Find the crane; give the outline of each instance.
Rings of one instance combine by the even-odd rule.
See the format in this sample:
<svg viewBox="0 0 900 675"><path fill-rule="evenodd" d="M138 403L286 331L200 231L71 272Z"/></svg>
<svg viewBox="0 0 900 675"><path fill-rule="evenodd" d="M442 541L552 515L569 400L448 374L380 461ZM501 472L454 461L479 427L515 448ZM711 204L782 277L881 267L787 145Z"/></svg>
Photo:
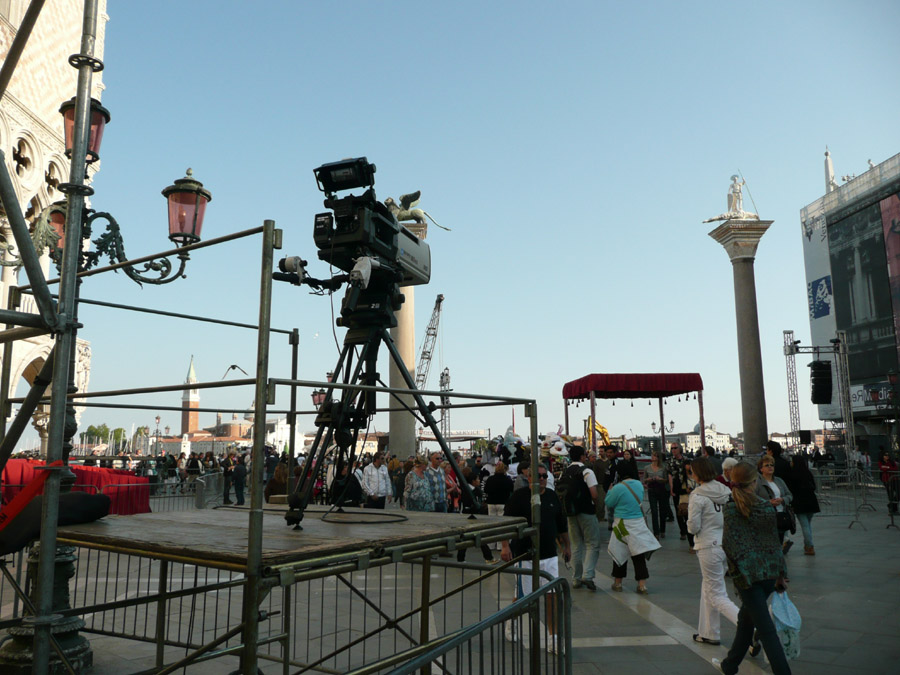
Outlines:
<svg viewBox="0 0 900 675"><path fill-rule="evenodd" d="M443 294L438 294L436 300L430 321L426 329L426 332L416 369L416 373L415 384L417 389L423 390L427 381L433 353L434 346L436 341L441 309L444 298Z"/></svg>

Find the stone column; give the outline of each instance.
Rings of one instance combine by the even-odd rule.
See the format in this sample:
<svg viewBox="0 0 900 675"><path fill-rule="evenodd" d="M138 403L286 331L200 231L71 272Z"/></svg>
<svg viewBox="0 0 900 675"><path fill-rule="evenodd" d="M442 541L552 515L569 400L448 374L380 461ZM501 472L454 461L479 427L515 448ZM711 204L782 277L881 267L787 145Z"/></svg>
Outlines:
<svg viewBox="0 0 900 675"><path fill-rule="evenodd" d="M413 379L415 379L416 356L415 351L415 301L414 286L401 287L405 300L400 310L395 313L398 325L391 329L391 336ZM405 458L416 453L415 416L404 410L389 413L389 452L401 458ZM406 388L406 384L400 372L391 359L389 374L389 387L394 388ZM425 239L428 227L423 223L403 223L403 225L421 239ZM415 404L411 396L401 396L406 405L414 408ZM395 399L390 407L400 407Z"/></svg>
<svg viewBox="0 0 900 675"><path fill-rule="evenodd" d="M708 234L724 247L732 263L733 268L740 382L745 453L758 453L768 439L766 411L754 271L754 260L759 242L773 221L765 221L734 218L725 222Z"/></svg>
<svg viewBox="0 0 900 675"><path fill-rule="evenodd" d="M415 339L414 286L402 288L405 300L400 310L395 313L398 325L391 329L391 336L413 379L415 378ZM401 458L405 458L416 453L415 427L416 419L412 414L404 410L389 412L389 452ZM406 384L395 363L391 359L389 371L389 387L394 388L406 388ZM416 405L411 396L401 396L402 400L411 408ZM401 404L392 399L390 407L399 408Z"/></svg>

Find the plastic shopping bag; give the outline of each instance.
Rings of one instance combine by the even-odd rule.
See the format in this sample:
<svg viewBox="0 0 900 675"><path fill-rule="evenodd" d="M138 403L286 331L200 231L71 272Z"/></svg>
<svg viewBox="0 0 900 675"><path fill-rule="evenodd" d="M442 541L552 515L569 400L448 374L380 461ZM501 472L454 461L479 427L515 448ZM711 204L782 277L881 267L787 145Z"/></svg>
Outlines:
<svg viewBox="0 0 900 675"><path fill-rule="evenodd" d="M788 596L787 592L776 592L772 597L771 607L775 626L787 659L797 659L800 654L800 640L799 633L802 623L799 612Z"/></svg>

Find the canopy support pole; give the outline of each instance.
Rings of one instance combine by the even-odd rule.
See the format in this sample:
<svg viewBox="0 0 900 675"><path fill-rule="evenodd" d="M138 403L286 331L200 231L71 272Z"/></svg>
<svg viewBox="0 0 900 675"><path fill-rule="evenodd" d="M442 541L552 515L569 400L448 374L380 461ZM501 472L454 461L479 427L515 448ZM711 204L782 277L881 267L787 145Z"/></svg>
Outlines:
<svg viewBox="0 0 900 675"><path fill-rule="evenodd" d="M665 454L666 448L666 438L665 433L666 429L664 415L664 408L663 399L661 396L658 400L660 420L661 434L661 452Z"/></svg>
<svg viewBox="0 0 900 675"><path fill-rule="evenodd" d="M703 402L703 394L702 390L698 390L697 395L698 399L699 411L700 433L700 439L701 451L705 444L705 424Z"/></svg>

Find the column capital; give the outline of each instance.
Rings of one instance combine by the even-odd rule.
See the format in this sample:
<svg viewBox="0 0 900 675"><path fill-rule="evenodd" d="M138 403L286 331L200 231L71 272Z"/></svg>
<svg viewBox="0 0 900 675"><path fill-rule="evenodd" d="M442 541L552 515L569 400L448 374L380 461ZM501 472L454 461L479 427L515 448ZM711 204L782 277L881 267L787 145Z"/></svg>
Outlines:
<svg viewBox="0 0 900 675"><path fill-rule="evenodd" d="M708 234L724 247L732 263L742 260L752 261L755 257L758 245L761 238L774 221L768 221L744 219L728 219Z"/></svg>

